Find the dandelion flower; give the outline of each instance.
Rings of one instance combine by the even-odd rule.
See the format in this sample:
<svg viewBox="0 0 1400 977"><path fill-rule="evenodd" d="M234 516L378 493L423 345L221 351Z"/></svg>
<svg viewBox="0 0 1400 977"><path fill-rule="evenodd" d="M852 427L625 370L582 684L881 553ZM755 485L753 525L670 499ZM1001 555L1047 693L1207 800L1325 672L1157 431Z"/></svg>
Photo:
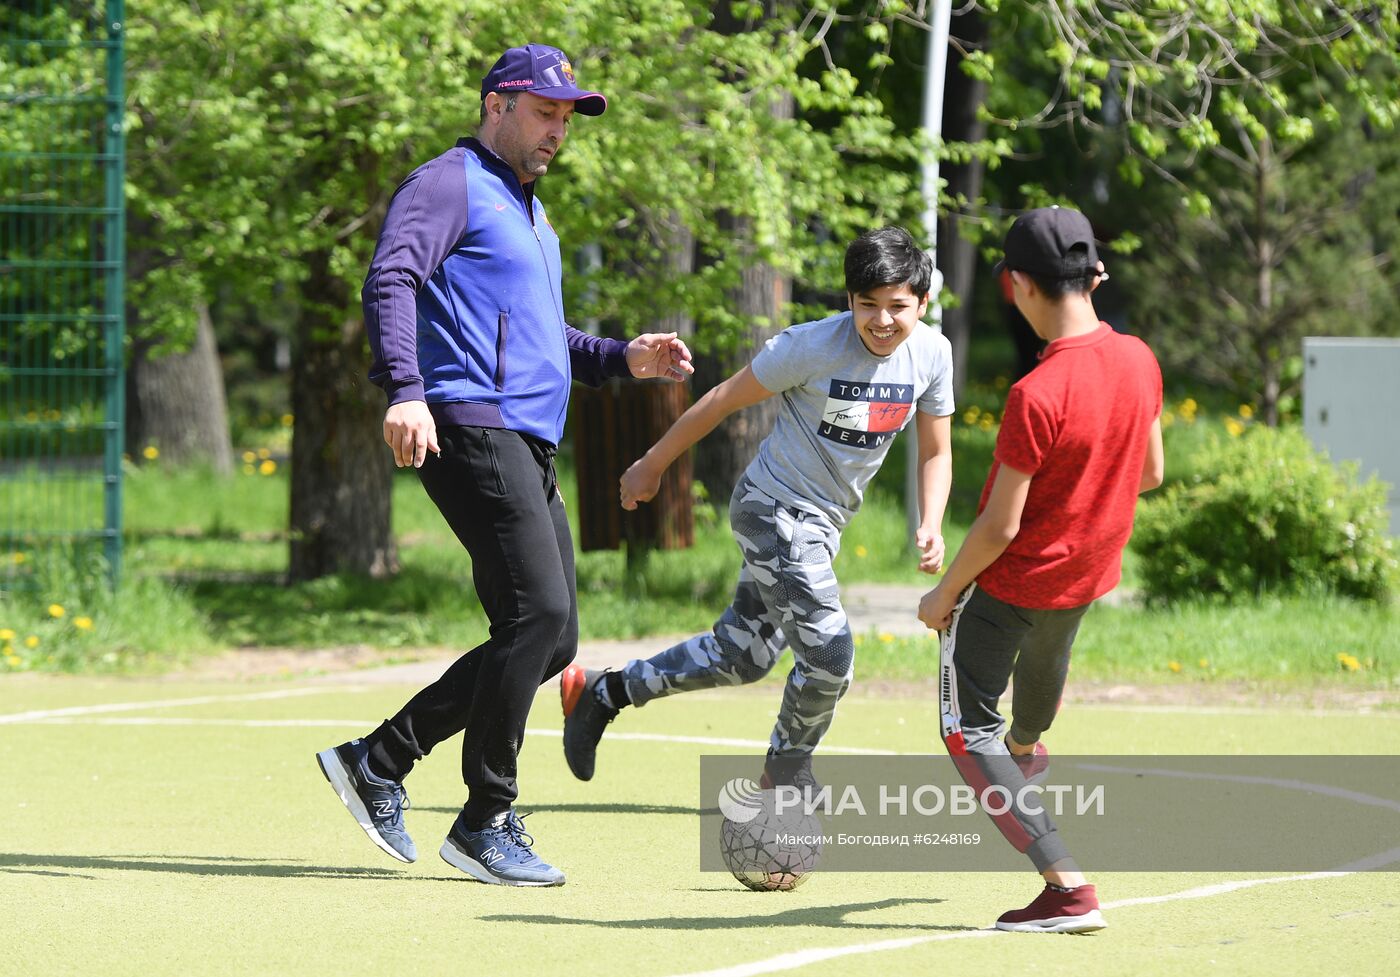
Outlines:
<svg viewBox="0 0 1400 977"><path fill-rule="evenodd" d="M895 639L893 634L888 632L880 632L878 635L878 640L882 643L887 644L892 643Z"/></svg>
<svg viewBox="0 0 1400 977"><path fill-rule="evenodd" d="M65 616L66 612L65 608L59 604L55 603L49 605L47 609L49 616L57 619Z"/></svg>
<svg viewBox="0 0 1400 977"><path fill-rule="evenodd" d="M1241 404L1238 409L1238 413L1241 418L1250 419L1254 416L1255 411L1252 405L1246 404Z"/></svg>
<svg viewBox="0 0 1400 977"><path fill-rule="evenodd" d="M255 474L256 470L254 466L250 463L243 466L243 470L246 475L251 475Z"/></svg>
<svg viewBox="0 0 1400 977"><path fill-rule="evenodd" d="M13 668L18 668L22 663L23 660L12 654L6 656L5 660L8 665Z"/></svg>
<svg viewBox="0 0 1400 977"><path fill-rule="evenodd" d="M250 464L257 460L256 454L251 450L246 450L241 454L242 461L246 464Z"/></svg>
<svg viewBox="0 0 1400 977"><path fill-rule="evenodd" d="M290 413L286 413L281 416L281 423L283 427L292 427L294 423L294 415Z"/></svg>
<svg viewBox="0 0 1400 977"><path fill-rule="evenodd" d="M1232 417L1226 417L1223 422L1228 433L1232 438L1238 437L1244 432L1245 428L1241 422Z"/></svg>
<svg viewBox="0 0 1400 977"><path fill-rule="evenodd" d="M275 473L277 469L277 465L275 461L269 459L261 462L258 471L265 476Z"/></svg>
<svg viewBox="0 0 1400 977"><path fill-rule="evenodd" d="M266 460L270 457L270 449L266 448L262 448L257 450L257 458Z"/></svg>
<svg viewBox="0 0 1400 977"><path fill-rule="evenodd" d="M1209 667L1210 664L1207 658L1201 658L1198 662L1198 667L1202 669L1210 668Z"/></svg>
<svg viewBox="0 0 1400 977"><path fill-rule="evenodd" d="M24 639L24 645L28 648L32 649L35 648L39 645L40 641L37 635L31 634Z"/></svg>
<svg viewBox="0 0 1400 977"><path fill-rule="evenodd" d="M1182 670L1182 665L1177 661L1173 660L1168 662L1168 669L1174 673L1180 673Z"/></svg>
<svg viewBox="0 0 1400 977"><path fill-rule="evenodd" d="M26 562L27 558L26 554L22 552L14 552L12 555L12 562L16 565L20 565Z"/></svg>
<svg viewBox="0 0 1400 977"><path fill-rule="evenodd" d="M92 629L94 625L92 619L86 616L78 616L73 621L73 626L79 630L87 631Z"/></svg>
<svg viewBox="0 0 1400 977"><path fill-rule="evenodd" d="M1362 667L1360 660L1356 657L1348 653L1343 652L1337 654L1337 660L1342 669L1351 672L1360 670Z"/></svg>
<svg viewBox="0 0 1400 977"><path fill-rule="evenodd" d="M159 456L159 449L154 445L147 445L142 451L142 455L146 460L151 461L156 460Z"/></svg>
<svg viewBox="0 0 1400 977"><path fill-rule="evenodd" d="M15 637L15 633L13 629L6 628L4 629L0 629L0 641L7 642L13 641Z"/></svg>
<svg viewBox="0 0 1400 977"><path fill-rule="evenodd" d="M855 554L859 558L865 558L868 554L867 548L863 545L857 545L854 550Z"/></svg>

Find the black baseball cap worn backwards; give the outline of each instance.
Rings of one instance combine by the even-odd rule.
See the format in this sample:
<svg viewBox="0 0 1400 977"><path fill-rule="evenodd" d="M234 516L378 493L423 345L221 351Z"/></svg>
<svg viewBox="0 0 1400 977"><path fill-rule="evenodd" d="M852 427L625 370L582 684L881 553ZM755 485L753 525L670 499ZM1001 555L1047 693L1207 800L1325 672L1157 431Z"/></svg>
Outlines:
<svg viewBox="0 0 1400 977"><path fill-rule="evenodd" d="M582 115L599 116L606 110L607 100L602 94L577 88L573 69L566 55L559 49L545 45L529 44L507 50L497 61L483 79L481 87L482 100L491 92L507 95L513 92L525 91L543 98L574 102L575 111Z"/></svg>
<svg viewBox="0 0 1400 977"><path fill-rule="evenodd" d="M1019 271L1044 279L1061 280L1081 277L1096 272L1098 259L1092 227L1086 217L1076 210L1054 206L1030 210L1018 217L1007 233L1004 244L1004 256L994 270L999 275L1004 269Z"/></svg>

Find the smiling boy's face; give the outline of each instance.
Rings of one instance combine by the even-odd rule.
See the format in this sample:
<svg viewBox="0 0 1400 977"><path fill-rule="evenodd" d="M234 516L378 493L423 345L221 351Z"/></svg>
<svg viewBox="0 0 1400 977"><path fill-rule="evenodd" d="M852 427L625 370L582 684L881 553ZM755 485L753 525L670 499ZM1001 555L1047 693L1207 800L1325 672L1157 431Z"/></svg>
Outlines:
<svg viewBox="0 0 1400 977"><path fill-rule="evenodd" d="M854 319L854 325L858 335L868 351L877 356L886 356L894 352L910 335L925 313L928 305L928 296L916 296L908 284L882 286L870 291L853 294L848 293L848 299Z"/></svg>

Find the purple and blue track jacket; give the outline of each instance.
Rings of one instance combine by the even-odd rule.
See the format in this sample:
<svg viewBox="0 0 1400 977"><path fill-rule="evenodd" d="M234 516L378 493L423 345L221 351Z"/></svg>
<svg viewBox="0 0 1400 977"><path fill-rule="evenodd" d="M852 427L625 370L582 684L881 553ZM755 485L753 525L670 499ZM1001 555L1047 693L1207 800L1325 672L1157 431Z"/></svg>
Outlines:
<svg viewBox="0 0 1400 977"><path fill-rule="evenodd" d="M571 378L596 386L609 376L628 376L624 342L589 335L566 325L562 306L560 242L530 184L522 185L509 166L477 140L470 137L411 173L392 197L361 296L373 361L368 377L385 391L390 404L424 399L438 424L506 428L558 445L564 428Z"/></svg>

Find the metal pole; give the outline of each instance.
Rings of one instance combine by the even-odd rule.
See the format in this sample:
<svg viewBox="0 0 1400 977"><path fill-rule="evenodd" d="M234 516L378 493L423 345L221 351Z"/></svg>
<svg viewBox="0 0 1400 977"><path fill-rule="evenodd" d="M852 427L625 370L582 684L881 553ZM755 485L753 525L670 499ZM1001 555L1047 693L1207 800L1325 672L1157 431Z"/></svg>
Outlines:
<svg viewBox="0 0 1400 977"><path fill-rule="evenodd" d="M125 406L123 369L125 248L124 243L124 0L107 0L107 66L105 160L104 305L105 378L107 382L104 457L104 549L113 588L117 585L121 569L122 541L122 463Z"/></svg>
<svg viewBox="0 0 1400 977"><path fill-rule="evenodd" d="M926 52L927 69L924 77L922 125L931 146L941 144L944 91L952 0L930 0L928 41ZM939 165L936 153L931 149L926 154L921 166L921 189L924 202L923 221L931 258L934 262L933 277L930 289L932 297L927 314L930 324L941 330L941 306L938 300L944 279L937 266L938 217L937 210ZM916 438L906 439L907 472L906 481L906 513L909 537L912 542L920 520L918 486L918 455Z"/></svg>

